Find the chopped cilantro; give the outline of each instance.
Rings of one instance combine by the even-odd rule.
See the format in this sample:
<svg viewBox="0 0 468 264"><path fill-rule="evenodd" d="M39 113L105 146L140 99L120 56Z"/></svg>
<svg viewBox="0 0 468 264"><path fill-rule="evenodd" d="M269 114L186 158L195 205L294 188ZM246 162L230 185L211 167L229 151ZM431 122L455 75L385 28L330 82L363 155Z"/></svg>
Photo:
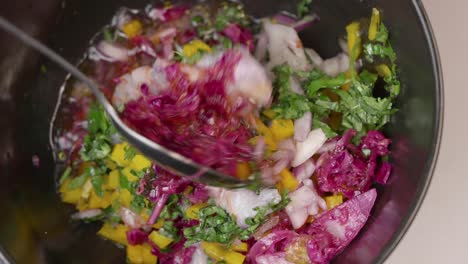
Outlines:
<svg viewBox="0 0 468 264"><path fill-rule="evenodd" d="M138 195L136 194L130 204L132 210L140 214L143 209L146 208L146 203L144 198L142 195Z"/></svg>
<svg viewBox="0 0 468 264"><path fill-rule="evenodd" d="M103 185L105 180L104 175L106 171L107 168L103 167L100 168L92 166L91 167L87 167L87 172L91 177L91 183L97 195L101 197L105 194L104 193L102 189L102 185Z"/></svg>
<svg viewBox="0 0 468 264"><path fill-rule="evenodd" d="M135 157L137 153L136 149L131 146L128 146L128 145L124 147L124 160L131 160Z"/></svg>
<svg viewBox="0 0 468 264"><path fill-rule="evenodd" d="M310 8L311 3L312 5L312 0L300 0L302 1L298 3L297 8L297 16L300 18L304 17L308 12L309 14Z"/></svg>
<svg viewBox="0 0 468 264"><path fill-rule="evenodd" d="M130 184L127 177L121 172L123 171L119 171L120 175L119 179L120 185L121 188L124 189L130 190Z"/></svg>
<svg viewBox="0 0 468 264"><path fill-rule="evenodd" d="M163 224L162 228L159 231L161 234L169 238L170 238L176 242L180 240L181 238L181 236L179 234L179 230L175 225L174 227L174 222L169 221L165 221Z"/></svg>
<svg viewBox="0 0 468 264"><path fill-rule="evenodd" d="M79 176L72 179L68 185L68 188L71 190L79 188L84 185L89 176L88 172L85 172Z"/></svg>
<svg viewBox="0 0 468 264"><path fill-rule="evenodd" d="M241 4L233 3L224 3L222 9L221 7L215 19L214 26L216 30L221 31L228 25L232 23L238 24L242 26L248 26L249 22L250 22Z"/></svg>
<svg viewBox="0 0 468 264"><path fill-rule="evenodd" d="M63 173L60 178L59 183L62 184L63 184L63 182L71 176L72 168L69 166L68 166Z"/></svg>

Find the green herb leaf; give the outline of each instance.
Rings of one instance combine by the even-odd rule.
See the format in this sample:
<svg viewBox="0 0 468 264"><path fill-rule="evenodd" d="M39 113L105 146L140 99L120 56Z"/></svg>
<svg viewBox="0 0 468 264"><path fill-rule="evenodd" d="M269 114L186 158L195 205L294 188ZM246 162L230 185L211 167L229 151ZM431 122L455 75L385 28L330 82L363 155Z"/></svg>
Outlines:
<svg viewBox="0 0 468 264"><path fill-rule="evenodd" d="M69 166L68 166L63 173L60 178L59 183L59 184L63 184L63 182L71 176L72 168Z"/></svg>
<svg viewBox="0 0 468 264"><path fill-rule="evenodd" d="M123 172L119 170L120 178L119 176L120 182L120 186L122 189L126 189L130 191L130 186L128 178L122 173Z"/></svg>
<svg viewBox="0 0 468 264"><path fill-rule="evenodd" d="M70 182L68 186L69 189L72 190L82 187L88 178L89 176L88 172L86 172L77 177L73 178Z"/></svg>
<svg viewBox="0 0 468 264"><path fill-rule="evenodd" d="M318 79L312 80L308 85L306 89L307 93L308 96L311 97L315 96L318 91L323 88L337 88L349 82L344 73L342 73L335 77L324 76Z"/></svg>
<svg viewBox="0 0 468 264"><path fill-rule="evenodd" d="M131 160L135 157L137 153L136 149L131 146L127 145L124 148L124 160Z"/></svg>
<svg viewBox="0 0 468 264"><path fill-rule="evenodd" d="M312 0L301 0L297 6L297 16L300 18L304 17L310 10L310 6L312 2Z"/></svg>

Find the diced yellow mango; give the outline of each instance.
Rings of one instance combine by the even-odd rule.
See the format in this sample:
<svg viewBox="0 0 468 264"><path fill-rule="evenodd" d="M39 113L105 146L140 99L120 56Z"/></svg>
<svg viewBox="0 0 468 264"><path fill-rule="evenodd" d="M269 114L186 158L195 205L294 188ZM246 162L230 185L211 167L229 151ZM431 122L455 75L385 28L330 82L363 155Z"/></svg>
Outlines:
<svg viewBox="0 0 468 264"><path fill-rule="evenodd" d="M228 250L223 246L219 244L215 243L207 242L202 242L201 245L202 248L208 256L216 260L217 261L224 261L229 264L241 264L245 261L245 257L244 255L234 251Z"/></svg>
<svg viewBox="0 0 468 264"><path fill-rule="evenodd" d="M286 119L276 119L271 122L271 124L270 129L273 135L274 139L278 142L290 137L294 136L294 124L292 120Z"/></svg>
<svg viewBox="0 0 468 264"><path fill-rule="evenodd" d="M107 183L109 188L113 189L117 189L120 185L120 172L117 170L112 170L109 174L108 178L108 182Z"/></svg>
<svg viewBox="0 0 468 264"><path fill-rule="evenodd" d="M287 169L285 169L279 173L281 178L280 181L277 185L277 188L282 192L287 189L288 190L292 192L293 191L298 187L299 183L292 173Z"/></svg>
<svg viewBox="0 0 468 264"><path fill-rule="evenodd" d="M129 180L127 181L134 182L139 180L139 178L137 176L132 173L132 169L129 167L127 167L121 170L121 171L124 176Z"/></svg>
<svg viewBox="0 0 468 264"><path fill-rule="evenodd" d="M72 181L71 180L70 178L63 182L59 189L59 191L61 194L62 201L66 203L74 204L78 204L79 200L80 201L82 193L82 189L80 188L75 189L71 190L68 188L68 184Z"/></svg>
<svg viewBox="0 0 468 264"><path fill-rule="evenodd" d="M81 195L81 189L75 189L73 190L62 192L61 197L63 202L72 204L76 204L80 201Z"/></svg>
<svg viewBox="0 0 468 264"><path fill-rule="evenodd" d="M243 242L242 242L235 244L230 247L231 250L239 252L246 252L248 251L248 247L247 243Z"/></svg>
<svg viewBox="0 0 468 264"><path fill-rule="evenodd" d="M203 242L205 241L201 242L201 246L205 253L211 258L216 259L214 260L219 261L223 260L226 254L226 249L222 246L217 243L207 242Z"/></svg>
<svg viewBox="0 0 468 264"><path fill-rule="evenodd" d="M378 9L374 8L373 7L372 12L371 20L368 32L368 37L371 41L375 39L377 34L379 30L380 22L380 12Z"/></svg>
<svg viewBox="0 0 468 264"><path fill-rule="evenodd" d="M143 263L146 264L157 264L158 259L157 256L156 256L151 253L152 248L148 244L144 244L143 247Z"/></svg>
<svg viewBox="0 0 468 264"><path fill-rule="evenodd" d="M133 200L133 197L131 193L126 189L122 189L121 191L120 189L120 201L121 205L125 207L130 208L131 201Z"/></svg>
<svg viewBox="0 0 468 264"><path fill-rule="evenodd" d="M124 225L120 224L116 226L115 227L108 223L105 223L102 227L97 233L107 239L111 240L122 245L128 245L128 243L126 233L129 229Z"/></svg>
<svg viewBox="0 0 468 264"><path fill-rule="evenodd" d="M141 33L142 29L142 25L140 21L136 20L132 20L122 26L122 30L128 38L132 38L137 35Z"/></svg>
<svg viewBox="0 0 468 264"><path fill-rule="evenodd" d="M192 219L198 220L198 214L200 210L201 209L207 206L207 204L205 203L197 203L199 204L195 204L187 208L185 213L186 213L187 216Z"/></svg>
<svg viewBox="0 0 468 264"><path fill-rule="evenodd" d="M325 201L328 209L331 209L343 203L343 196L340 194L336 194L338 195L327 196L325 197Z"/></svg>
<svg viewBox="0 0 468 264"><path fill-rule="evenodd" d="M212 50L211 49L207 44L200 40L194 40L189 43L183 46L183 50L182 51L185 56L189 58L193 56L199 51L205 51L209 52Z"/></svg>
<svg viewBox="0 0 468 264"><path fill-rule="evenodd" d="M117 168L117 167L115 163L110 159L106 159L104 162L107 167L112 170L118 169Z"/></svg>
<svg viewBox="0 0 468 264"><path fill-rule="evenodd" d="M259 134L263 136L266 144L268 148L268 150L273 151L277 150L277 145L272 132L271 131L260 119L256 119L256 128Z"/></svg>
<svg viewBox="0 0 468 264"><path fill-rule="evenodd" d="M346 26L346 27L348 42L348 50L352 61L355 61L359 56L361 52L362 47L361 46L360 25L360 22L353 22Z"/></svg>
<svg viewBox="0 0 468 264"><path fill-rule="evenodd" d="M379 76L384 77L389 77L393 74L392 73L390 69L387 65L383 64L380 64L375 67L377 72Z"/></svg>
<svg viewBox="0 0 468 264"><path fill-rule="evenodd" d="M276 114L273 110L269 109L267 109L263 111L262 114L271 120L273 120L275 118Z"/></svg>
<svg viewBox="0 0 468 264"><path fill-rule="evenodd" d="M88 199L93 188L92 184L90 179L88 179L85 183L82 188L82 198L87 199Z"/></svg>
<svg viewBox="0 0 468 264"><path fill-rule="evenodd" d="M153 226L152 226L153 228L158 229L162 228L163 224L164 224L164 220L160 219L159 218Z"/></svg>
<svg viewBox="0 0 468 264"><path fill-rule="evenodd" d="M128 262L132 264L143 264L143 246L139 245L128 245L126 249L126 253Z"/></svg>
<svg viewBox="0 0 468 264"><path fill-rule="evenodd" d="M83 211L89 209L89 207L88 200L81 198L76 205L77 210L79 211Z"/></svg>
<svg viewBox="0 0 468 264"><path fill-rule="evenodd" d="M112 193L110 192L105 192L103 196L104 197L101 197L93 190L90 195L89 202L89 208L94 209L102 208L103 209L109 207L112 203Z"/></svg>
<svg viewBox="0 0 468 264"><path fill-rule="evenodd" d="M236 166L236 176L241 179L244 180L245 180L250 176L251 172L249 164L246 162L238 162Z"/></svg>
<svg viewBox="0 0 468 264"><path fill-rule="evenodd" d="M154 231L149 235L149 239L161 249L163 249L165 248L173 242L173 240L163 235L156 231Z"/></svg>
<svg viewBox="0 0 468 264"><path fill-rule="evenodd" d="M151 161L142 155L138 154L136 155L135 155L130 164L130 168L136 171L141 171L151 166Z"/></svg>
<svg viewBox="0 0 468 264"><path fill-rule="evenodd" d="M115 162L118 165L122 167L125 167L129 165L130 164L130 160L126 160L125 157L125 149L129 147L128 143L127 143L123 142L125 143L116 144L113 149L111 155L111 160Z"/></svg>
<svg viewBox="0 0 468 264"><path fill-rule="evenodd" d="M231 251L227 251L226 255L225 253L224 261L228 264L240 264L244 263L246 256L237 252Z"/></svg>

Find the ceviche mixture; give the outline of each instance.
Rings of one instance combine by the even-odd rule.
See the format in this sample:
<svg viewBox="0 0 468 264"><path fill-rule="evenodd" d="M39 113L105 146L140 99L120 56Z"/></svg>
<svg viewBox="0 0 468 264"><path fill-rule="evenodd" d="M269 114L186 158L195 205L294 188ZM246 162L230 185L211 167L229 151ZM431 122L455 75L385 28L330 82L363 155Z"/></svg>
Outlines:
<svg viewBox="0 0 468 264"><path fill-rule="evenodd" d="M343 50L335 57L325 59L302 43L298 33L320 21L318 15L309 15L309 0L298 5L297 14L283 12L260 19L250 17L237 2L210 3L203 1L196 5L172 4L150 5L144 10L120 9L109 25L97 34L80 68L99 85L118 111L123 121L140 134L199 163L241 179L257 177L273 187L230 190L206 186L166 171L143 156L116 133L107 116L84 84L72 79L68 80L59 116L62 127L55 132L55 141L60 151L58 157L64 164L63 174L58 180L62 201L75 205L78 211L71 216L75 220L103 222L99 235L125 248L128 263L328 263L352 241L366 222L377 196L374 185L387 183L392 167L389 161L389 140L380 131L395 111L392 104L400 89L395 62L396 56L388 40L388 32L382 21L382 12L374 8L369 18L361 18L345 27L336 46Z"/></svg>

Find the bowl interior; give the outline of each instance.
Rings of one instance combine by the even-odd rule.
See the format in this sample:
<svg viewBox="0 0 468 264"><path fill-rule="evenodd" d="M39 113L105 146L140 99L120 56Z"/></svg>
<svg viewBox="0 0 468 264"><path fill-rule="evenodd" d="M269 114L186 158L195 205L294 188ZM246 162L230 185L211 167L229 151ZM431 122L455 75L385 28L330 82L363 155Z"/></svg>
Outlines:
<svg viewBox="0 0 468 264"><path fill-rule="evenodd" d="M54 163L49 142L49 123L54 111L59 89L66 75L62 70L21 44L12 37L0 32L0 172L0 212L0 244L7 253L19 263L125 263L124 252L95 235L99 225L69 221L69 216L74 210L61 202L55 188ZM430 180L437 153L440 136L442 97L440 74L436 52L429 29L416 1L406 0L314 0L312 10L321 16L321 22L301 33L305 46L316 49L323 57L331 57L339 51L337 39L344 35L344 27L349 21L370 15L371 7L380 7L384 12L384 21L390 30L392 42L397 52L401 72L402 92L397 103L398 111L385 131L393 139L392 150L395 167L388 186L378 188L379 197L365 228L347 249L335 259L334 263L365 263L380 262L386 258L403 234L414 216ZM71 0L62 2L57 0L17 0L4 6L0 13L30 33L40 38L73 62L78 62L86 49L89 39L104 25L108 23L118 7L143 8L148 0ZM280 10L289 10L294 12L297 1L278 1L258 0L245 2L248 9L256 16L268 15ZM33 154L40 158L40 167L34 167L32 163Z"/></svg>

